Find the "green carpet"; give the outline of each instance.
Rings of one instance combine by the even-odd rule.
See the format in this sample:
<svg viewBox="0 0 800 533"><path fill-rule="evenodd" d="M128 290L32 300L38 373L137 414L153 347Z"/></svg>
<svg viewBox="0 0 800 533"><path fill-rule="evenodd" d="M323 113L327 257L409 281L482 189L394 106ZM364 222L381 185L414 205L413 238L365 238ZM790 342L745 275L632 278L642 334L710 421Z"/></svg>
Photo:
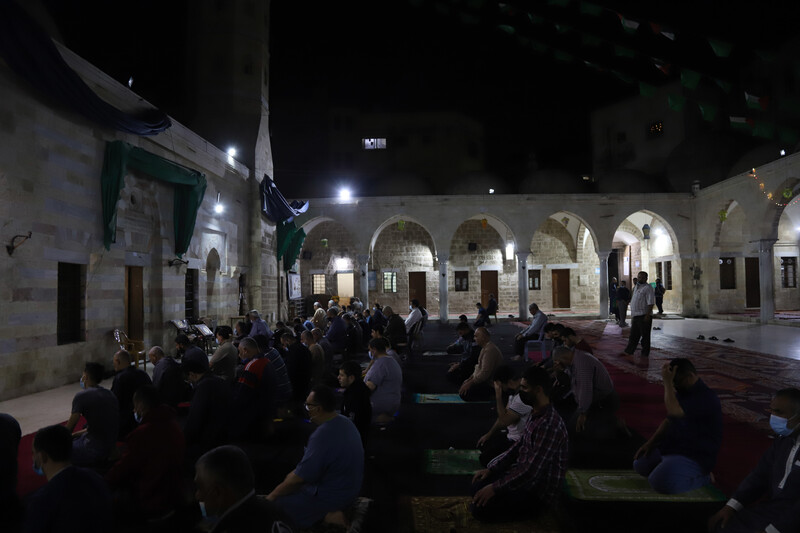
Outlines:
<svg viewBox="0 0 800 533"><path fill-rule="evenodd" d="M692 503L709 502L723 502L727 500L722 492L713 486L706 486L686 493L673 495L659 494L652 489L646 479L632 470L568 470L566 478L568 494L574 499L593 501L626 501L649 502L688 502Z"/></svg>
<svg viewBox="0 0 800 533"><path fill-rule="evenodd" d="M414 403L424 404L428 403L439 404L488 404L488 401L482 402L466 402L457 394L422 394L418 393L414 395Z"/></svg>
<svg viewBox="0 0 800 533"><path fill-rule="evenodd" d="M478 450L468 450L460 449L456 450L446 449L429 449L425 451L425 471L430 474L445 475L472 475L483 467L478 460L480 453Z"/></svg>

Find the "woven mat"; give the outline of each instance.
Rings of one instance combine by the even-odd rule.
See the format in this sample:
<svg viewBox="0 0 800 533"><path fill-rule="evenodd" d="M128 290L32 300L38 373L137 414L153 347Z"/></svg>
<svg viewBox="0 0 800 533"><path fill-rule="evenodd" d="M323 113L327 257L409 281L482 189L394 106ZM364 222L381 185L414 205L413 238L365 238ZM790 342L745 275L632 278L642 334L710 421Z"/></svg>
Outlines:
<svg viewBox="0 0 800 533"><path fill-rule="evenodd" d="M473 518L469 510L470 497L461 496L459 497L412 497L411 502L414 529L415 533L555 533L559 532L555 519L548 515L535 519L522 522L513 522L494 524L481 523Z"/></svg>
<svg viewBox="0 0 800 533"><path fill-rule="evenodd" d="M421 354L426 357L431 356L443 356L450 355L446 352L442 351L426 351Z"/></svg>
<svg viewBox="0 0 800 533"><path fill-rule="evenodd" d="M482 468L482 466L479 461L480 452L476 450L454 449L456 450L444 449L429 449L425 451L425 471L430 474L441 475L471 475Z"/></svg>
<svg viewBox="0 0 800 533"><path fill-rule="evenodd" d="M591 501L626 501L649 502L677 502L688 503L723 502L727 499L718 489L712 486L703 487L686 493L674 495L659 494L652 489L646 479L632 470L568 470L566 478L567 484L567 491L572 498Z"/></svg>
<svg viewBox="0 0 800 533"><path fill-rule="evenodd" d="M492 403L487 401L481 402L476 401L470 402L466 402L457 394L422 394L418 393L414 395L413 403L425 404L429 403L436 404L485 404Z"/></svg>

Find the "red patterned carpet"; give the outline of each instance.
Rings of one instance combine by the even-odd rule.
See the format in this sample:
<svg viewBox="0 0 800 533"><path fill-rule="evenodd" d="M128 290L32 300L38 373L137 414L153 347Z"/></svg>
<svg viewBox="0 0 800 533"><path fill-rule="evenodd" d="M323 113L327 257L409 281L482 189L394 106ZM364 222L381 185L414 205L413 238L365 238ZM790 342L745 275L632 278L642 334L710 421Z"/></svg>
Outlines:
<svg viewBox="0 0 800 533"><path fill-rule="evenodd" d="M595 354L608 368L622 400L620 414L630 426L644 436L649 437L663 418L664 414L660 369L664 363L675 357L686 357L692 360L700 376L720 396L724 417L723 444L715 471L718 484L728 495L755 465L762 453L771 443L767 409L774 391L791 386L800 387L800 361L735 348L721 341L715 342L686 339L653 331L650 358L642 358L637 350L633 357L621 354L627 343L628 329L622 331L613 324L598 320L566 320L559 321L577 331L594 349Z"/></svg>

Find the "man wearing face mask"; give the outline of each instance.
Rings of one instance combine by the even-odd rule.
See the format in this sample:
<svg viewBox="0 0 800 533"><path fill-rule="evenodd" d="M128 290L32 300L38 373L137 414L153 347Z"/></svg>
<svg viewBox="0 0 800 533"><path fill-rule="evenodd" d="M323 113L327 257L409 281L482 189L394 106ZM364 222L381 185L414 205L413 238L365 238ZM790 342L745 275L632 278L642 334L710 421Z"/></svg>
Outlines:
<svg viewBox="0 0 800 533"><path fill-rule="evenodd" d="M111 391L100 386L104 372L103 364L88 361L85 366L80 382L82 390L75 395L72 404L72 411L66 426L68 430L73 431L82 415L88 423L86 429L74 433L72 463L79 466L91 466L105 461L114 447L118 435L119 421L119 404L116 397Z"/></svg>
<svg viewBox="0 0 800 533"><path fill-rule="evenodd" d="M402 382L402 370L398 362L392 357L387 354L388 342L382 338L374 338L368 343L369 355L372 362L364 378L364 382L371 392L371 398L373 422L379 424L386 424L394 420L394 414L400 409Z"/></svg>
<svg viewBox="0 0 800 533"><path fill-rule="evenodd" d="M533 366L526 369L520 384L518 395L522 401L533 408L521 437L508 450L492 460L486 469L477 472L472 479L473 502L471 508L473 516L480 521L492 521L522 519L551 507L558 499L566 473L568 454L568 438L565 423L549 402L552 380L545 369Z"/></svg>
<svg viewBox="0 0 800 533"><path fill-rule="evenodd" d="M722 439L722 414L718 396L698 376L695 367L687 358L676 358L663 365L661 370L667 416L653 435L635 454L633 468L641 475L646 477L654 490L667 494L676 494L686 492L710 483L710 473L716 462Z"/></svg>
<svg viewBox="0 0 800 533"><path fill-rule="evenodd" d="M731 533L762 531L769 533L788 533L800 530L800 429L800 389L788 388L777 392L770 405L770 426L777 435L772 446L762 457L757 466L740 485L728 503L709 520L709 531Z"/></svg>
<svg viewBox="0 0 800 533"><path fill-rule="evenodd" d="M22 531L26 533L105 533L113 530L111 516L111 501L105 484L98 474L90 470L73 466L70 459L72 452L72 435L68 429L59 424L40 429L33 440L33 470L47 478L47 484L32 495L29 499ZM91 519L81 519L75 514L87 509L87 502L91 507Z"/></svg>
<svg viewBox="0 0 800 533"><path fill-rule="evenodd" d="M115 499L115 504L120 500L120 505L115 505L115 515L119 521L125 512L130 515L126 521L160 518L172 511L181 503L182 489L182 470L185 448L184 437L173 409L160 401L157 389L150 384L136 390L133 396L133 411L138 425L128 436L121 458L104 477L112 489L129 491L133 498L133 506L126 505L127 500Z"/></svg>

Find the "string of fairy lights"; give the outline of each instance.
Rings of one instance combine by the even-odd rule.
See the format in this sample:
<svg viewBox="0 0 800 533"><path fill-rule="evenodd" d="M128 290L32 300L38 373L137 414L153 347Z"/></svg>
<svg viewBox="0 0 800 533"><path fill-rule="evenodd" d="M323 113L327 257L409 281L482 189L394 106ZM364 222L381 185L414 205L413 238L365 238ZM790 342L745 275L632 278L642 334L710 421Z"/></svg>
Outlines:
<svg viewBox="0 0 800 533"><path fill-rule="evenodd" d="M785 208L794 205L800 201L800 196L795 196L792 188L787 187L782 190L779 198L774 192L766 190L765 182L760 178L755 168L752 168L748 175L758 183L758 189L766 199L778 207ZM718 213L721 223L726 221L728 213L726 209L722 209Z"/></svg>

